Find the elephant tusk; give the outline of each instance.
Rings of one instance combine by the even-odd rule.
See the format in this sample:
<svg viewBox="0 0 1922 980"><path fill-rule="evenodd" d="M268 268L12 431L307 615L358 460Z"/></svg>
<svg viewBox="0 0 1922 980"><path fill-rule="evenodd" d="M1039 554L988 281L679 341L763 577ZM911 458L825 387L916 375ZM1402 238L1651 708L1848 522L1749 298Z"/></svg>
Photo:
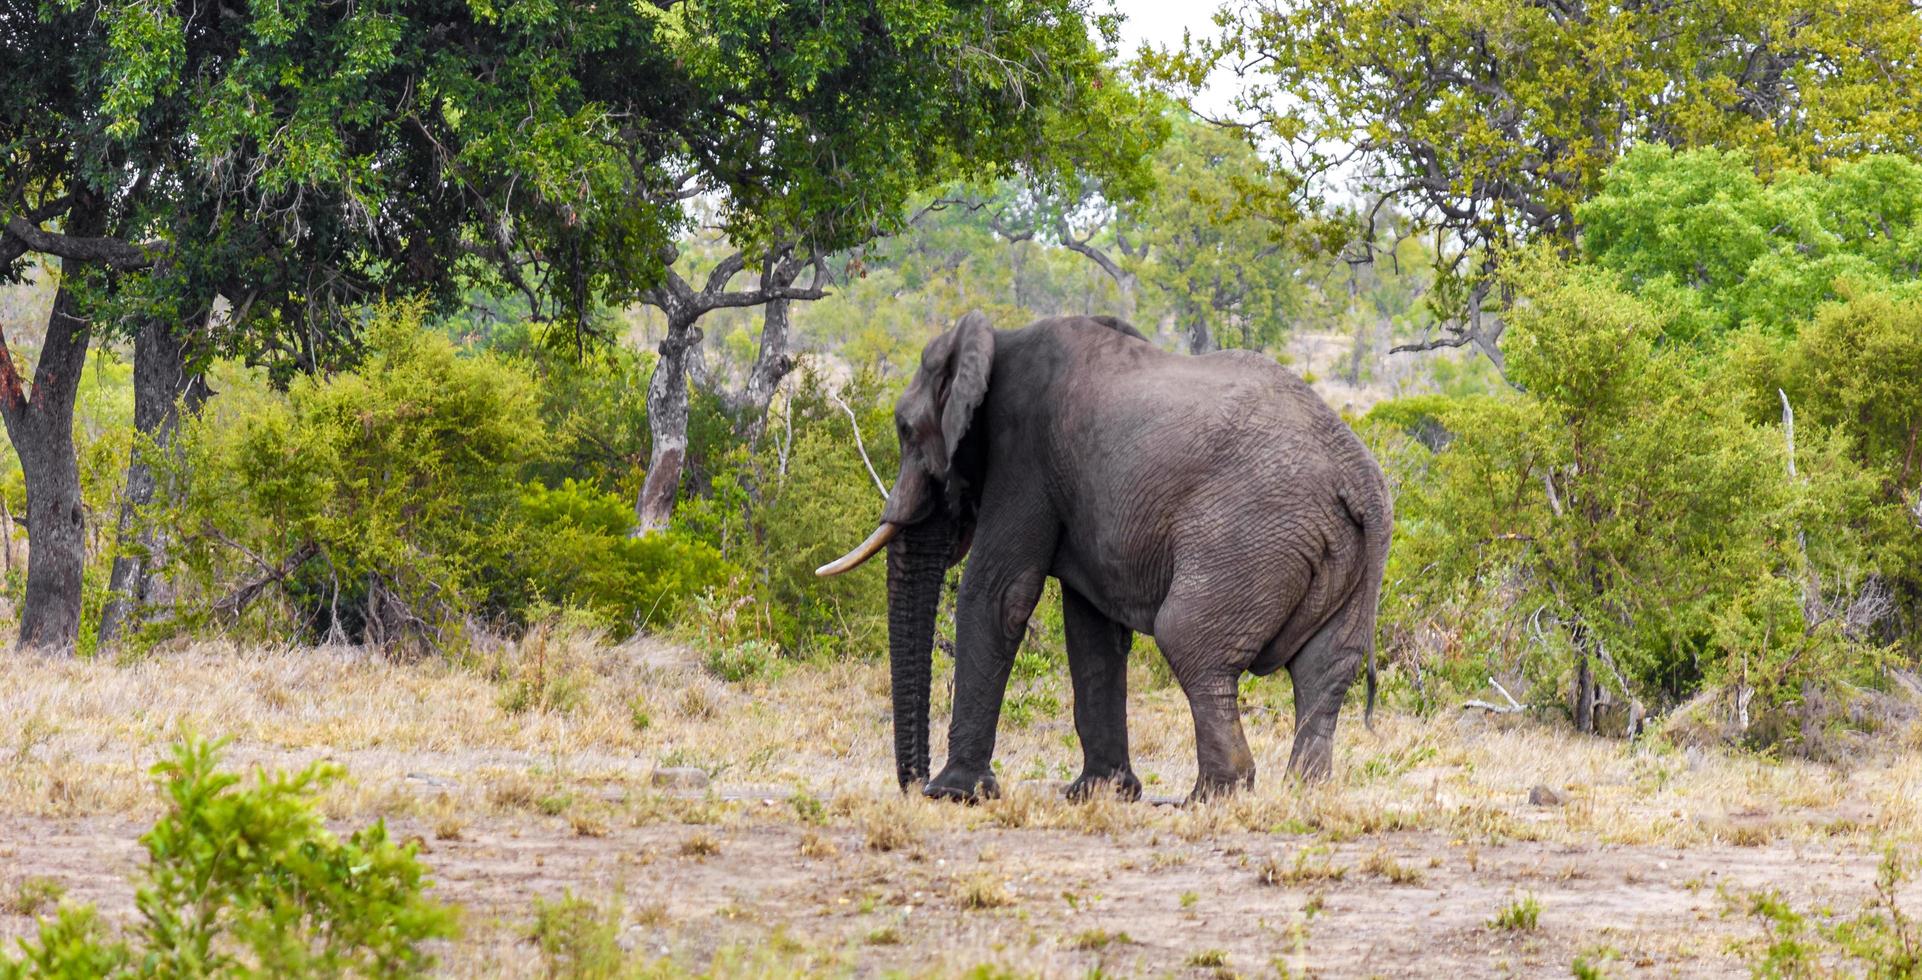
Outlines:
<svg viewBox="0 0 1922 980"><path fill-rule="evenodd" d="M815 574L820 577L831 577L856 568L870 559L894 538L900 529L899 525L884 522L863 542L841 558L817 568Z"/></svg>

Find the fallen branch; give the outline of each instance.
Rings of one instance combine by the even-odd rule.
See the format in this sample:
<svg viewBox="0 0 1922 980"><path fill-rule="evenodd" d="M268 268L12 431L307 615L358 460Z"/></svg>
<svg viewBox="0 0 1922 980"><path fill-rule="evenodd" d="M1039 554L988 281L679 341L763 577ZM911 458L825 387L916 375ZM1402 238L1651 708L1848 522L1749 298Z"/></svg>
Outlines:
<svg viewBox="0 0 1922 980"><path fill-rule="evenodd" d="M1516 701L1512 696L1492 675L1489 679L1489 681L1496 691L1502 695L1509 705L1511 710L1516 711L1524 710L1523 705Z"/></svg>
<svg viewBox="0 0 1922 980"><path fill-rule="evenodd" d="M1520 713L1526 710L1525 706L1516 701L1503 685L1491 675L1488 682L1503 698L1507 703L1502 705L1480 700L1468 700L1463 705L1463 709L1474 708L1483 710L1493 713L1505 714Z"/></svg>

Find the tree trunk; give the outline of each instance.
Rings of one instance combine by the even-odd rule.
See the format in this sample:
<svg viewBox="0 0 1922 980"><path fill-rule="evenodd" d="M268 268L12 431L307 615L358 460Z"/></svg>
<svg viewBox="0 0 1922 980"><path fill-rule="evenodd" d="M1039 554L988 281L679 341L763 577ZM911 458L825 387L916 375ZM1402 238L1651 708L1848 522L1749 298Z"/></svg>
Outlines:
<svg viewBox="0 0 1922 980"><path fill-rule="evenodd" d="M702 342L702 332L689 321L670 320L666 337L658 347L659 357L649 381L647 400L651 438L649 465L636 504L636 535L644 535L665 529L669 524L676 500L685 457L689 411L687 372L691 352Z"/></svg>
<svg viewBox="0 0 1922 980"><path fill-rule="evenodd" d="M736 432L752 445L758 442L765 429L767 415L774 394L781 382L794 369L794 362L788 351L791 309L791 301L782 298L768 300L764 308L764 319L757 356L734 407ZM791 280L780 285L791 285Z"/></svg>
<svg viewBox="0 0 1922 980"><path fill-rule="evenodd" d="M1368 347L1368 322L1358 319L1357 321L1351 358L1346 380L1350 386L1359 386L1361 371Z"/></svg>
<svg viewBox="0 0 1922 980"><path fill-rule="evenodd" d="M85 544L84 511L73 439L73 414L79 379L84 368L90 331L88 320L76 315L74 293L63 281L56 294L42 354L34 374L31 397L25 396L14 377L0 394L0 410L22 467L27 498L28 574L18 643L21 648L71 652L77 642L81 612ZM74 233L89 233L83 221L74 221ZM78 273L66 262L62 279Z"/></svg>
<svg viewBox="0 0 1922 980"><path fill-rule="evenodd" d="M1596 700L1596 684L1593 673L1590 649L1592 637L1584 624L1578 619L1571 632L1577 652L1577 662L1573 703L1573 719L1576 730L1588 735L1594 732L1594 708Z"/></svg>
<svg viewBox="0 0 1922 980"><path fill-rule="evenodd" d="M1196 315L1190 320L1189 331L1189 354L1198 355L1209 353L1216 349L1206 317L1201 315Z"/></svg>
<svg viewBox="0 0 1922 980"><path fill-rule="evenodd" d="M4 552L4 573L10 579L14 570L14 545L13 534L15 525L14 520L4 496L0 494L0 535L0 546Z"/></svg>
<svg viewBox="0 0 1922 980"><path fill-rule="evenodd" d="M155 500L157 487L151 462L138 444L130 455L123 503L119 514L116 538L120 552L115 556L110 579L110 597L102 613L99 636L104 645L121 634L129 617L164 596L156 570L164 566L164 552L168 542L165 529L142 521L138 512ZM210 393L201 375L190 372L187 339L169 323L156 319L143 324L135 340L134 367L134 421L137 432L151 440L158 451L165 452L171 446L183 406L190 415L198 412Z"/></svg>

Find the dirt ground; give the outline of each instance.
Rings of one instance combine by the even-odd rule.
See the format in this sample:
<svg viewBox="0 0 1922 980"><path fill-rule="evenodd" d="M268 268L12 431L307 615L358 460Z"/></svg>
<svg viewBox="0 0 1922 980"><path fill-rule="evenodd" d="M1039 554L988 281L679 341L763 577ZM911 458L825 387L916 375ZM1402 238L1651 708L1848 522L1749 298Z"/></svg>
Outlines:
<svg viewBox="0 0 1922 980"><path fill-rule="evenodd" d="M605 906L633 963L717 975L1081 975L1566 976L1578 958L1611 976L1740 976L1765 935L1744 907L1750 893L1775 889L1800 907L1854 910L1869 895L1881 849L1922 843L1922 745L1911 731L1842 768L1669 746L1575 738L1546 726L1476 715L1379 716L1374 729L1344 725L1335 780L1307 788L1280 777L1289 744L1286 682L1245 689L1246 720L1263 774L1254 793L1206 807L1059 801L1058 784L1078 763L1063 678L1036 678L1015 694L1043 707L1002 736L1005 799L969 808L903 798L889 783L885 669L867 664L793 668L767 679L724 685L671 646L598 647L554 641L541 650L505 649L481 667L395 664L353 651L247 651L206 647L124 665L13 658L0 694L0 940L28 934L33 922L3 900L22 882L44 879L128 922L142 833L159 811L146 771L182 728L231 737L230 764L293 767L326 757L352 774L321 801L340 830L383 817L397 836L418 838L439 898L464 907L465 936L439 951L449 975L539 975L547 966L528 932L535 901L572 893ZM1130 701L1138 768L1156 795L1179 796L1193 772L1186 706L1143 674ZM656 786L655 770L673 765L711 774L707 787ZM1531 898L1540 908L1535 928L1499 929L1494 919ZM528 681L554 703L510 712ZM1556 789L1560 804L1530 803L1535 785Z"/></svg>

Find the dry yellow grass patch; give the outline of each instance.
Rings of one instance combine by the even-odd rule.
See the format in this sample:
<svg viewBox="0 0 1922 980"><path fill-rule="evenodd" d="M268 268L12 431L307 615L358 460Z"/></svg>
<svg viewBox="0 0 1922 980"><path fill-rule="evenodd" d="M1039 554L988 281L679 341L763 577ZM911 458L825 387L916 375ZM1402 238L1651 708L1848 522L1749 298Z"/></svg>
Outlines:
<svg viewBox="0 0 1922 980"><path fill-rule="evenodd" d="M1583 738L1550 727L1445 713L1429 718L1383 713L1371 732L1350 717L1340 731L1334 779L1304 786L1285 773L1293 731L1282 680L1256 681L1245 721L1260 773L1255 790L1203 806L1176 809L1104 799L1077 805L1061 800L1057 781L1080 768L1063 677L1060 710L1003 730L997 755L1005 796L978 807L939 806L894 791L886 667L878 664L791 665L772 678L731 685L712 678L684 651L651 640L611 646L590 637L538 631L525 641L482 654L477 665L391 661L363 651L340 649L261 651L211 643L125 665L32 657L14 661L0 707L0 813L44 816L139 812L153 807L146 771L164 744L185 730L232 738L231 760L293 767L323 757L346 765L352 778L330 789L324 805L333 817L416 815L454 840L479 818L553 820L586 836L655 823L797 822L854 829L876 853L912 849L930 834L984 828L1059 830L1109 836L1143 832L1190 840L1243 831L1313 834L1337 841L1404 830L1439 831L1462 841L1534 840L1636 844L1804 842L1843 836L1904 841L1922 840L1922 758L1898 745L1847 770L1733 753ZM1139 771L1151 796L1181 797L1193 782L1192 724L1182 695L1137 667L1129 718ZM699 767L713 779L708 793L654 790L648 777L662 766ZM1536 783L1556 787L1569 801L1560 807L1530 807L1527 792ZM758 806L793 793L832 802L824 807ZM934 757L942 758L946 704L937 696Z"/></svg>

